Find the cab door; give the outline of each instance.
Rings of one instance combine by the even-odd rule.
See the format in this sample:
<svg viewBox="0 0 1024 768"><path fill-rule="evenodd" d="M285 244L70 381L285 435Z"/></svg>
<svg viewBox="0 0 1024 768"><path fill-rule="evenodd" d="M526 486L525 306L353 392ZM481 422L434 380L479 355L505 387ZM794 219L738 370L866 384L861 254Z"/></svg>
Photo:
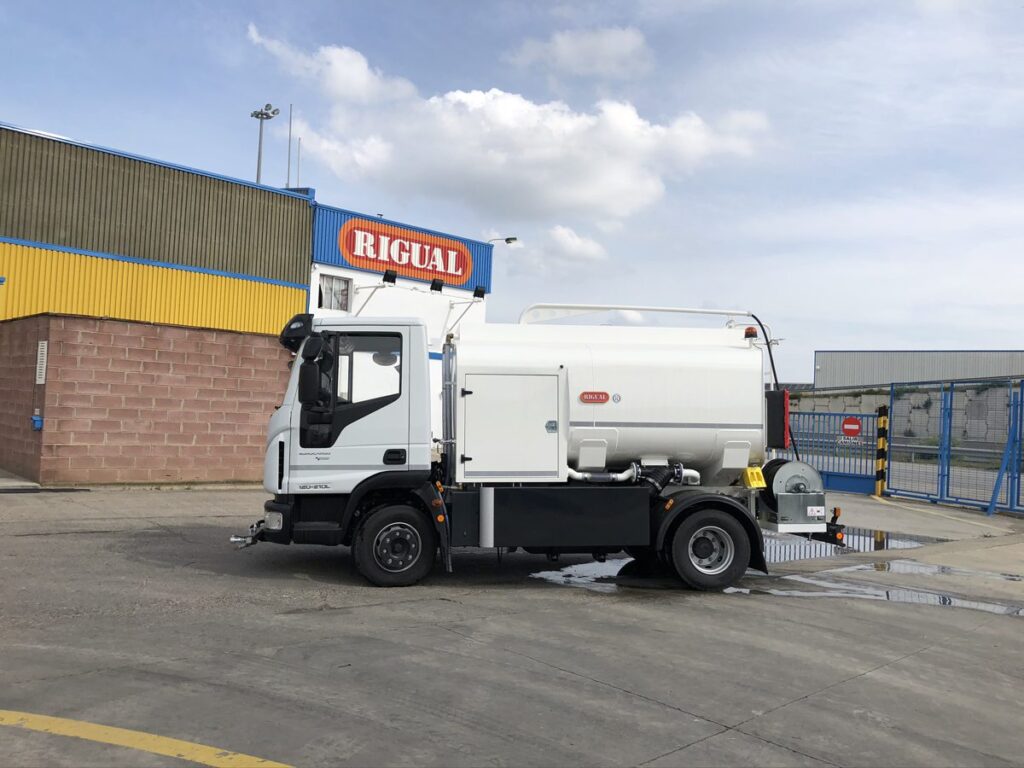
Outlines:
<svg viewBox="0 0 1024 768"><path fill-rule="evenodd" d="M289 464L289 487L294 493L348 493L362 480L381 471L407 470L409 466L409 416L410 402L409 371L401 362L407 358L409 343L407 329L392 326L377 328L361 326L356 331L325 333L323 351L315 362L320 367L320 395L317 402L294 408L292 420L298 444Z"/></svg>

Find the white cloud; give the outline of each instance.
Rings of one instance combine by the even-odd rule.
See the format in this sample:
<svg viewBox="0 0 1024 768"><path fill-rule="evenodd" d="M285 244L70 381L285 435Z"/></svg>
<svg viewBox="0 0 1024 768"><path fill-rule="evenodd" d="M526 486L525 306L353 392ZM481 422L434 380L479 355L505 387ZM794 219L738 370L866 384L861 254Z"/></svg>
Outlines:
<svg viewBox="0 0 1024 768"><path fill-rule="evenodd" d="M323 125L300 124L304 150L328 166L342 181L366 180L389 192L455 201L491 218L548 221L572 215L612 231L617 223L661 199L670 180L717 156L751 156L768 125L761 113L732 112L713 125L694 113L683 113L661 124L644 118L629 101L602 100L589 111L577 111L561 101L534 102L524 96L499 90L456 90L424 98L408 80L390 77L370 67L362 53L327 45L311 56L262 35L250 26L249 38L274 56L287 71L318 82L330 102L330 119Z"/></svg>
<svg viewBox="0 0 1024 768"><path fill-rule="evenodd" d="M299 76L316 78L327 94L339 101L363 104L385 101L396 101L416 96L416 89L407 79L384 76L379 70L371 68L365 56L352 48L339 46L323 46L310 56L280 41L262 36L254 24L249 23L247 33L250 41L266 50L282 63L290 73Z"/></svg>
<svg viewBox="0 0 1024 768"><path fill-rule="evenodd" d="M512 274L553 275L567 274L575 269L587 269L606 263L609 258L607 251L598 241L580 235L568 226L556 225L548 230L538 243L525 242L509 259Z"/></svg>
<svg viewBox="0 0 1024 768"><path fill-rule="evenodd" d="M611 27L607 28L573 30L557 32L545 41L532 39L527 41L509 58L519 66L541 65L555 73L565 75L625 79L651 71L654 57L643 35L638 29L630 27Z"/></svg>

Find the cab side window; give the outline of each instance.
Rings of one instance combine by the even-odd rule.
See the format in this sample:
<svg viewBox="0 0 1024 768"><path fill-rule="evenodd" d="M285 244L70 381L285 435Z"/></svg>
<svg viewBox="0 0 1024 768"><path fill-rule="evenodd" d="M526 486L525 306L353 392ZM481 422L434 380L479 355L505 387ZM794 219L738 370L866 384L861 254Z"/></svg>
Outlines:
<svg viewBox="0 0 1024 768"><path fill-rule="evenodd" d="M323 448L333 445L345 427L396 401L401 395L401 360L402 338L399 334L354 333L350 334L329 334L317 362L320 373L320 394L315 404L303 406L300 418L300 447Z"/></svg>

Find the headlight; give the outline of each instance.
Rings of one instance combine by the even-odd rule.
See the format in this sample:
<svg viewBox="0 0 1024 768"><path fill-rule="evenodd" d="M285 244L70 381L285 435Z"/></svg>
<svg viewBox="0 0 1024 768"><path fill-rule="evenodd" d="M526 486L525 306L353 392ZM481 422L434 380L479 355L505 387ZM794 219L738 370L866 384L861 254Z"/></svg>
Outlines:
<svg viewBox="0 0 1024 768"><path fill-rule="evenodd" d="M265 526L268 530L279 531L283 529L283 513L279 512L265 512Z"/></svg>

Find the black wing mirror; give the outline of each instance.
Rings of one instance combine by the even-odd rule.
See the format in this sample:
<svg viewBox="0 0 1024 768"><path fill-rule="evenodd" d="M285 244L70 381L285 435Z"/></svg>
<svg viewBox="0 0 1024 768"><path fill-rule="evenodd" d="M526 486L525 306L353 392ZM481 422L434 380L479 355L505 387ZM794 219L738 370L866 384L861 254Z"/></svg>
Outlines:
<svg viewBox="0 0 1024 768"><path fill-rule="evenodd" d="M322 353L324 346L324 339L320 336L310 336L306 341L301 353L303 360L308 361L314 361Z"/></svg>
<svg viewBox="0 0 1024 768"><path fill-rule="evenodd" d="M320 394L321 373L318 364L312 360L305 360L300 366L298 380L298 400L303 405L313 405L318 401Z"/></svg>

